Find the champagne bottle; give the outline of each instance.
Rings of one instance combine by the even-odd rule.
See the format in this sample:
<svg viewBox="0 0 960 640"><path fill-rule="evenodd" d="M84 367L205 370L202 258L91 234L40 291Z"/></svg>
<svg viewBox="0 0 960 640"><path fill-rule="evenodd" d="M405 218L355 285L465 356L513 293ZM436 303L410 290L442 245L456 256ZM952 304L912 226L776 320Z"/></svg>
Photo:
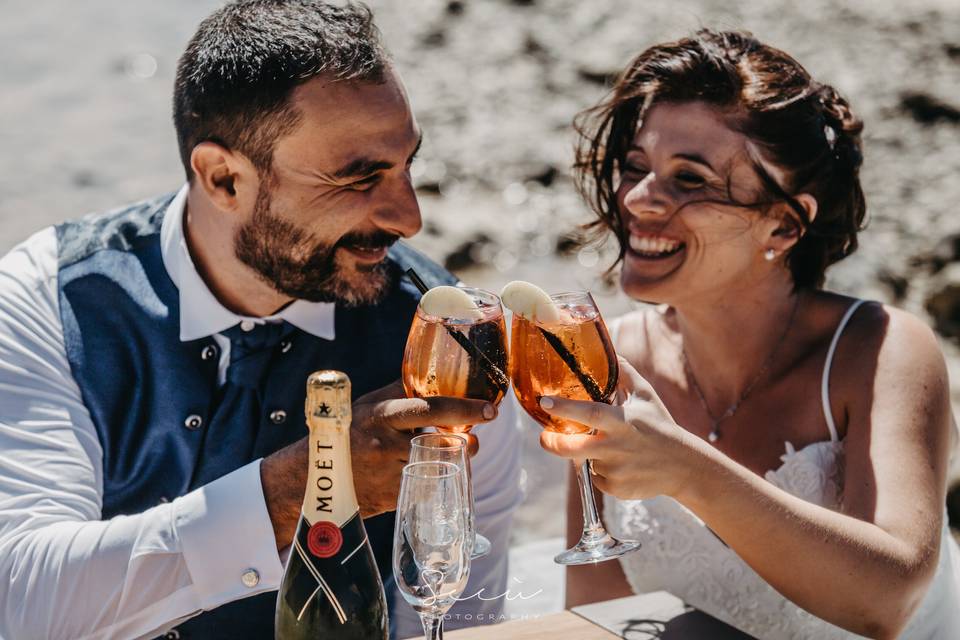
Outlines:
<svg viewBox="0 0 960 640"><path fill-rule="evenodd" d="M385 640L389 637L385 593L360 514L353 481L350 448L351 394L349 377L338 371L317 371L307 379L306 418L309 431L309 464L307 484L300 517L278 596L275 619L276 640L306 639L367 640Z"/></svg>

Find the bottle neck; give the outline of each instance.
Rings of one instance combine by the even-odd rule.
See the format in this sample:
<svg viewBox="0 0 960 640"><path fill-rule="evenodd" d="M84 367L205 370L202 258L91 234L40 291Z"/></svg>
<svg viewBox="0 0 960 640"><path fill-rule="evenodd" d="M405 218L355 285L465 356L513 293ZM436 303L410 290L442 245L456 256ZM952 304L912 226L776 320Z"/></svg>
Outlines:
<svg viewBox="0 0 960 640"><path fill-rule="evenodd" d="M349 420L313 418L308 421L309 431L309 462L307 482L301 513L310 524L328 520L341 528L359 509L354 486L350 448L350 435Z"/></svg>

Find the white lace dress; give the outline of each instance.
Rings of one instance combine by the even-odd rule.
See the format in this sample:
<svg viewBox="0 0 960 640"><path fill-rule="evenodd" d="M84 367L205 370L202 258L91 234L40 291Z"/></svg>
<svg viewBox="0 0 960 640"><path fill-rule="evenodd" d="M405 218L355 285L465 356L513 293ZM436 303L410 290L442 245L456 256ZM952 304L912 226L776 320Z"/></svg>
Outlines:
<svg viewBox="0 0 960 640"><path fill-rule="evenodd" d="M805 611L778 593L747 565L736 553L717 538L696 515L671 498L660 496L652 499L623 501L605 495L604 522L615 536L639 540L643 548L620 559L621 564L634 593L666 590L693 606L747 633L763 640L861 638ZM764 474L766 480L796 496L815 504L838 510L842 495L843 442L839 440L830 412L827 392L830 366L837 341L850 317L863 301L858 301L850 307L837 329L827 355L822 382L822 398L831 440L813 443L797 450L787 441L781 466ZM944 517L939 563L927 594L902 635L901 639L960 639L960 550L952 538ZM619 323L616 319L610 326L612 335L617 336Z"/></svg>

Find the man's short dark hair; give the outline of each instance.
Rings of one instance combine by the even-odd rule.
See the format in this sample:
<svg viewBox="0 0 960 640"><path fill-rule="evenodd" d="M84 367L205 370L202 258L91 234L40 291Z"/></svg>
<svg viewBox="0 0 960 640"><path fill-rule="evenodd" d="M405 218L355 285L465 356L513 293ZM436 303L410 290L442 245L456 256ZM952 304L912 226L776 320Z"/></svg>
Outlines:
<svg viewBox="0 0 960 640"><path fill-rule="evenodd" d="M174 90L173 113L181 158L189 181L193 179L190 158L194 146L206 140L246 155L261 173L269 173L276 141L294 129L301 115L290 104L291 93L296 87L321 74L343 81L382 82L388 58L368 7L353 3L334 5L317 0L238 0L223 7L202 21L179 61Z"/></svg>

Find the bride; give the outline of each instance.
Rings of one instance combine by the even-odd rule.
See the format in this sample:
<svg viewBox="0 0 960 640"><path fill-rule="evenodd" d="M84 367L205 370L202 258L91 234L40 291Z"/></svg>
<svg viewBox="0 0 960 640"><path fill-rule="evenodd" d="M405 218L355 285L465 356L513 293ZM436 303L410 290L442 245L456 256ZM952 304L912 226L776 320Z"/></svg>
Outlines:
<svg viewBox="0 0 960 640"><path fill-rule="evenodd" d="M642 541L642 549L615 562L568 569L568 605L660 588L758 638L948 638L960 633L960 555L944 521L945 478L955 439L945 364L935 336L923 322L901 310L823 291L825 269L854 251L866 207L859 181L862 125L836 90L814 80L792 57L745 34L704 30L690 38L652 47L634 59L606 100L577 119L582 140L577 163L582 189L600 220L621 242L622 289L635 300L656 303L611 323L610 330L621 358L621 398L615 406L551 398L540 401L548 412L595 427L596 435L541 434L542 447L557 455L592 460L596 486L605 493L605 521L613 534ZM575 499L569 520L580 521Z"/></svg>

